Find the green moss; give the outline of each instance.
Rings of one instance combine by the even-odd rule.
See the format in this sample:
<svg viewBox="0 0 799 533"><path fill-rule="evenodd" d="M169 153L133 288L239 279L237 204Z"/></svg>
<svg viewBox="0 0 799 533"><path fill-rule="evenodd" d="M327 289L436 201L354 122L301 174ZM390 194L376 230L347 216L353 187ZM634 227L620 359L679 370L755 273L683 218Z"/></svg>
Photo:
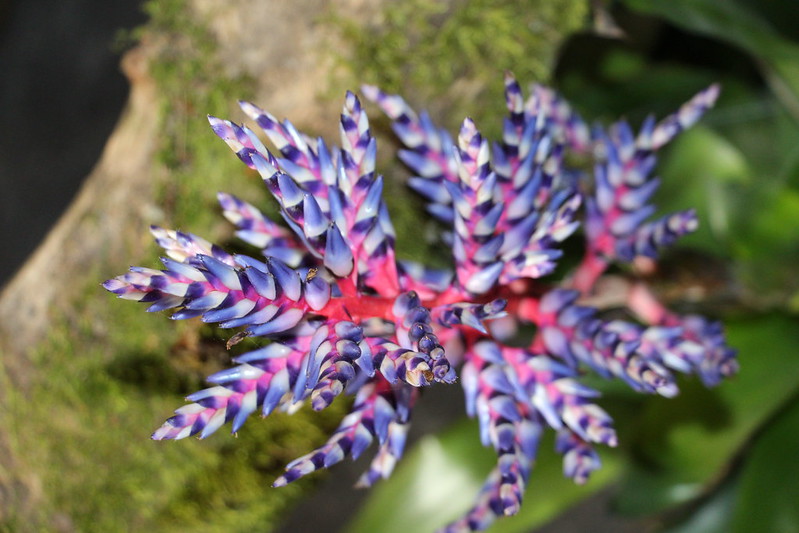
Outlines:
<svg viewBox="0 0 799 533"><path fill-rule="evenodd" d="M523 84L548 81L558 49L565 37L582 27L587 16L588 3L582 0L412 0L404 2L388 2L377 25L365 28L340 13L337 19L345 39L351 44L353 55L343 60L359 82L375 83L388 91L400 93L413 104L431 107L436 116L445 117L443 123L453 130L468 113L486 133L496 139L502 125L496 118L505 115L502 71L512 70Z"/></svg>
<svg viewBox="0 0 799 533"><path fill-rule="evenodd" d="M33 353L34 377L23 391L12 387L6 408L11 412L12 445L27 461L26 469L39 475L46 499L38 504L34 515L20 520L46 530L53 526L53 517L64 516L79 531L158 530L223 531L266 526L318 478L279 490L269 487L287 462L318 446L334 428L344 409L341 402L322 415L306 409L292 416L272 415L268 421L250 420L237 439L224 435L224 430L206 441L152 442L147 437L182 401L181 396L200 387L199 377L175 365L171 359L183 336L196 333L188 323L178 327L158 315L143 315L140 306L124 305L108 297L88 300L54 326L49 340ZM94 316L106 316L108 326L97 321ZM5 525L14 525L13 516Z"/></svg>
<svg viewBox="0 0 799 533"><path fill-rule="evenodd" d="M158 43L159 54L149 68L159 88L162 123L158 161L167 169L167 176L161 186L157 204L165 210L165 224L182 228L193 228L197 231L215 227L221 220L215 194L235 184L236 193L245 197L262 195L262 180L254 178L215 136L208 125L206 115L231 116L237 113L236 101L250 96L253 92L253 80L246 76L227 78L216 54L217 43L205 23L189 9L187 0L153 1L145 3L145 9L151 17L151 22L137 33L140 39L148 39ZM206 237L214 240L220 238L220 231L211 231Z"/></svg>

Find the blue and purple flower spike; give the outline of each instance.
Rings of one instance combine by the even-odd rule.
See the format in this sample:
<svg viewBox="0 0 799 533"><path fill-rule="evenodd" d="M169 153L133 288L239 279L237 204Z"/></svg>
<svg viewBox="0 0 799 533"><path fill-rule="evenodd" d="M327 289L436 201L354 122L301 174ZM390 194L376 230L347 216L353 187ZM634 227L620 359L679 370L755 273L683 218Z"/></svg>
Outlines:
<svg viewBox="0 0 799 533"><path fill-rule="evenodd" d="M544 430L556 431L556 450L563 455L564 474L581 484L601 465L595 445L617 445L611 417L595 403L599 394L579 381L587 368L609 379L620 379L636 391L670 397L678 393L674 372L695 373L709 387L737 371L735 352L726 345L721 324L699 316L681 316L666 309L631 268L612 301L627 308L629 320L606 319L598 283L610 265L656 259L658 252L698 226L692 209L649 221L655 209L650 201L660 182L652 176L657 150L694 122L715 102L719 89L712 85L664 120L648 119L637 134L624 122L591 130L556 92L536 85L527 99L511 74L505 78L507 110L501 141L490 145L470 118L465 120L455 140L424 113L417 114L402 98L365 85L362 92L388 115L404 148L399 155L415 175L408 184L428 200L427 210L444 224L453 249L453 272L441 272L395 258L395 233L382 196L383 178L375 173L376 142L358 97L348 92L340 121L340 148L307 136L250 103L240 105L277 149L273 155L250 128L209 116L210 125L246 165L259 173L278 204L287 228L268 219L257 208L229 194L218 194L223 213L236 227L236 235L259 251L258 256L232 255L194 235L155 227L151 231L166 253L161 270L136 267L103 285L119 297L149 303L149 311L171 310L173 319L195 318L238 330L229 344L244 336L264 339L260 348L234 358L236 366L208 377L211 387L196 393L152 435L155 440L206 437L228 423L235 434L253 412L292 411L305 402L320 411L344 393L356 396L352 409L326 444L289 464L274 486L281 486L348 457L357 458L376 440L377 453L358 485L368 486L390 474L403 451L414 402L425 387L459 381L465 392L467 413L478 418L482 443L495 449L498 459L470 511L443 531L481 530L497 517L518 513ZM583 224L584 260L560 283L541 280L558 266L562 243ZM592 173L568 168L564 156L571 151L594 157ZM531 341L522 347L512 337L522 326L535 330Z"/></svg>

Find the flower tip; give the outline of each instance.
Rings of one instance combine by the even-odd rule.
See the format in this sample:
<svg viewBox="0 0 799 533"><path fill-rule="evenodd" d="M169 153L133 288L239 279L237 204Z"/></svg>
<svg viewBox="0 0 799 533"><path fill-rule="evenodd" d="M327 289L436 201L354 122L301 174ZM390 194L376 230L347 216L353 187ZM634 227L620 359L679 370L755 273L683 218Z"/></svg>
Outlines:
<svg viewBox="0 0 799 533"><path fill-rule="evenodd" d="M721 85L718 81L709 86L706 90L707 98L709 99L710 103L714 103L720 94L721 89Z"/></svg>
<svg viewBox="0 0 799 533"><path fill-rule="evenodd" d="M461 125L460 134L461 137L472 137L476 131L476 125L474 121L471 117L465 117Z"/></svg>
<svg viewBox="0 0 799 533"><path fill-rule="evenodd" d="M508 314L505 311L507 304L507 300L503 298L498 298L486 304L484 308L488 314L490 318L499 318Z"/></svg>
<svg viewBox="0 0 799 533"><path fill-rule="evenodd" d="M685 223L685 231L688 233L692 233L697 230L699 226L699 222L697 218L693 212L693 215L688 218Z"/></svg>
<svg viewBox="0 0 799 533"><path fill-rule="evenodd" d="M277 164L270 152L267 153L268 160L259 153L255 152L250 155L252 161L255 168L264 179L268 180L275 176L278 172Z"/></svg>
<svg viewBox="0 0 799 533"><path fill-rule="evenodd" d="M657 387L656 390L658 394L666 398L672 398L676 397L679 393L679 388L675 383L671 382L667 382L662 385Z"/></svg>
<svg viewBox="0 0 799 533"><path fill-rule="evenodd" d="M172 438L169 434L169 430L173 428L167 424L160 427L152 433L150 439L157 441L166 440Z"/></svg>
<svg viewBox="0 0 799 533"><path fill-rule="evenodd" d="M113 278L105 281L101 284L103 288L110 292L115 292L120 289L124 286L124 282L123 282L117 278Z"/></svg>
<svg viewBox="0 0 799 533"><path fill-rule="evenodd" d="M286 476L281 476L275 480L272 485L273 488L278 488L287 485L287 481L285 477Z"/></svg>
<svg viewBox="0 0 799 533"><path fill-rule="evenodd" d="M373 102L378 99L380 91L377 86L369 84L362 84L360 88L362 93L365 98Z"/></svg>
<svg viewBox="0 0 799 533"><path fill-rule="evenodd" d="M488 334L488 333L482 321L473 315L470 314L462 317L462 323L466 326L468 326L483 334Z"/></svg>
<svg viewBox="0 0 799 533"><path fill-rule="evenodd" d="M351 249L344 239L334 222L328 229L326 235L326 241L324 261L324 265L337 277L345 277L351 273L354 267L354 258Z"/></svg>
<svg viewBox="0 0 799 533"><path fill-rule="evenodd" d="M349 114L356 113L360 111L360 102L356 94L351 91L347 90L346 93L344 110L345 114Z"/></svg>
<svg viewBox="0 0 799 533"><path fill-rule="evenodd" d="M719 367L719 370L722 376L727 377L731 377L735 375L739 372L740 368L739 363L735 360L728 360Z"/></svg>
<svg viewBox="0 0 799 533"><path fill-rule="evenodd" d="M157 225L153 224L154 225L150 225L149 229L151 233L155 238L159 238L166 237L168 232L168 230Z"/></svg>
<svg viewBox="0 0 799 533"><path fill-rule="evenodd" d="M518 514L520 509L520 505L518 501L514 501L513 503L508 503L504 506L503 511L503 516L512 516Z"/></svg>
<svg viewBox="0 0 799 533"><path fill-rule="evenodd" d="M498 261L473 274L465 283L465 289L474 294L482 294L489 291L495 284L505 266L505 261Z"/></svg>

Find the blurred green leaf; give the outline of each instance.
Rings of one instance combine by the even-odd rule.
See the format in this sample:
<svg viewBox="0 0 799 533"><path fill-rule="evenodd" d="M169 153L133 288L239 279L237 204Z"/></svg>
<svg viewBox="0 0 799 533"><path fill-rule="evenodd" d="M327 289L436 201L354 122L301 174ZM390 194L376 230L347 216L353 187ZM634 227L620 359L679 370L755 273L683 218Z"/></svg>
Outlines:
<svg viewBox="0 0 799 533"><path fill-rule="evenodd" d="M799 508L795 505L796 496L799 492L799 463L794 459L796 444L799 440L799 400L795 399L769 424L750 446L738 471L684 520L677 526L667 529L667 533L746 533L757 531L787 533L799 532Z"/></svg>
<svg viewBox="0 0 799 533"><path fill-rule="evenodd" d="M481 446L477 424L472 420L465 420L439 435L429 435L422 438L403 461L389 480L375 487L358 515L347 530L353 533L379 532L384 533L404 533L411 528L417 531L432 531L459 517L470 508L482 485L485 478L496 463L496 456L491 450ZM618 454L613 450L602 447L599 451L604 466L582 487L563 477L561 457L553 452L553 440L550 435L543 439L539 453L539 460L533 470L525 496L526 503L517 516L498 520L490 530L495 533L526 532L550 520L579 501L603 488L618 476L619 470Z"/></svg>
<svg viewBox="0 0 799 533"><path fill-rule="evenodd" d="M733 513L733 533L745 533L753 531L770 531L784 533L799 532L799 507L796 502L799 491L799 463L796 459L796 449L799 442L799 401L793 401L789 408L776 419L756 441L741 472L738 490L738 496Z"/></svg>
<svg viewBox="0 0 799 533"><path fill-rule="evenodd" d="M799 226L796 222L799 217L799 192L789 189L773 190L760 201L761 209L755 208L757 214L746 227L741 228L735 248L735 255L740 261L740 277L748 287L754 290L782 293L786 297L785 289L796 288L797 283L795 266L799 258Z"/></svg>
<svg viewBox="0 0 799 533"><path fill-rule="evenodd" d="M728 250L731 227L740 207L742 186L750 180L750 170L744 156L738 148L709 128L699 125L685 133L676 141L660 172L664 182L657 198L660 209L667 212L683 209L687 206L695 207L701 224L698 231L684 239L680 244L695 246L722 254Z"/></svg>
<svg viewBox="0 0 799 533"><path fill-rule="evenodd" d="M660 117L672 112L690 96L690 88L698 89L714 81L722 82L722 95L717 105L699 123L662 151L657 171L664 181L654 200L662 214L692 207L698 210L699 231L680 240L680 245L695 248L732 261L727 272L735 281L724 289L751 306L799 306L799 282L792 265L799 261L799 226L793 222L799 217L799 143L799 122L774 95L746 74L746 67L734 72L723 68L724 57L717 63L698 62L694 64L682 56L653 61L645 41L618 42L584 38L580 52L591 59L574 62L560 74L563 92L590 118L601 117L603 121L615 120L623 113L635 128L649 111ZM781 36L760 14L760 5L748 0L709 4L705 1L651 2L632 0L627 4L648 14L660 15L681 28L731 42L725 34L728 19L737 21L731 31L749 57L734 50L726 50L737 62L762 63L759 53L772 53L766 43L779 42L797 52L784 60L799 63L799 47ZM722 13L713 34L696 29L700 22L711 25L717 12ZM791 10L767 9L769 17L787 16ZM746 48L740 43L749 39L758 44ZM756 37L745 37L746 32L755 32Z"/></svg>
<svg viewBox="0 0 799 533"><path fill-rule="evenodd" d="M672 0L668 2L649 0L626 0L626 4L633 9L643 12L663 17L679 27L737 45L754 56L774 92L795 118L799 119L799 45L782 37L757 10L737 0Z"/></svg>
<svg viewBox="0 0 799 533"><path fill-rule="evenodd" d="M737 485L734 481L726 484L718 490L689 516L685 521L674 527L667 528L663 533L728 533L730 529L731 516L734 508Z"/></svg>
<svg viewBox="0 0 799 533"><path fill-rule="evenodd" d="M675 399L652 398L642 410L638 421L634 452L639 459L627 475L618 502L623 511L635 514L655 512L696 497L712 481L722 475L731 459L762 424L799 389L799 320L778 314L727 321L728 343L739 349L741 371L739 376L713 390L707 390L694 380L682 384L682 393Z"/></svg>
<svg viewBox="0 0 799 533"><path fill-rule="evenodd" d="M650 114L661 117L673 112L692 95L691 91L698 91L719 80L715 73L672 62L654 65L639 51L623 46L619 43L606 41L592 42L583 45L588 49L584 51L593 64L565 70L560 74L559 89L566 97L589 121L598 120L607 123L624 117L637 129L641 122ZM729 84L724 79L725 94L729 85L735 85L731 80Z"/></svg>
<svg viewBox="0 0 799 533"><path fill-rule="evenodd" d="M798 166L796 142L791 146L784 145L784 139L799 139L796 121L786 121L773 102L764 101L752 92L736 88L731 98L723 100L716 114L712 114L706 122L714 128L700 124L680 136L669 149L660 167L663 184L656 199L661 211L670 212L692 206L697 209L700 222L699 231L681 240L681 245L693 247L735 260L733 267L738 280L747 291L747 297L760 304L784 301L789 294L799 289L793 266L799 259L799 226L795 222L799 216L799 190L792 187L794 168ZM760 101L761 111L747 117L745 110Z"/></svg>
<svg viewBox="0 0 799 533"><path fill-rule="evenodd" d="M352 533L380 531L385 533L404 532L408 530L408 517L412 516L415 529L431 531L456 517L467 509L482 485L484 475L491 469L493 461L491 451L480 446L477 427L474 423L465 421L438 435L429 435L422 438L400 464L390 479L374 487L364 506L349 529Z"/></svg>

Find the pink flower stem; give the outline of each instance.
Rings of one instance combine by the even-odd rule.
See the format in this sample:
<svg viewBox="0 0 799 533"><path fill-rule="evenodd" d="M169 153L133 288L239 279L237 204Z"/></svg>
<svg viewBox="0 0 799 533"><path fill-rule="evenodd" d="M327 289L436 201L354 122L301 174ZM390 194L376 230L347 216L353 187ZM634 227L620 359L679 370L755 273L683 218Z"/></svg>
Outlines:
<svg viewBox="0 0 799 533"><path fill-rule="evenodd" d="M591 292L598 278L604 273L607 268L609 263L603 258L598 255L595 251L588 249L581 263L578 267L572 279L572 287L585 295Z"/></svg>
<svg viewBox="0 0 799 533"><path fill-rule="evenodd" d="M641 282L635 282L631 287L627 296L627 306L643 321L653 325L666 323L671 314L661 302L656 297L645 283Z"/></svg>

